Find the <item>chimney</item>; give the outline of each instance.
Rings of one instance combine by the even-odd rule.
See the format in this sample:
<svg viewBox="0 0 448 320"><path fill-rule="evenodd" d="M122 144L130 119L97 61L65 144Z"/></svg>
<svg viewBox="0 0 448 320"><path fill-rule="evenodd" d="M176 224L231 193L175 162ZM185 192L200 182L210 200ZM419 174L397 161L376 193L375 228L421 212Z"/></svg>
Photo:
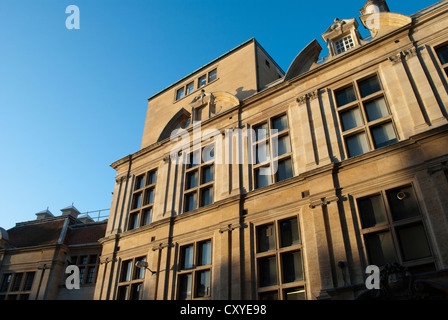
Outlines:
<svg viewBox="0 0 448 320"><path fill-rule="evenodd" d="M54 217L54 215L50 212L48 208L47 209L42 211L35 214L37 216L36 220L42 220L47 218Z"/></svg>
<svg viewBox="0 0 448 320"><path fill-rule="evenodd" d="M75 218L77 218L80 213L78 209L75 208L73 204L71 206L61 209L62 215L63 216L71 216Z"/></svg>
<svg viewBox="0 0 448 320"><path fill-rule="evenodd" d="M7 247L9 242L9 238L8 234L6 230L0 227L0 248L2 248L2 249Z"/></svg>

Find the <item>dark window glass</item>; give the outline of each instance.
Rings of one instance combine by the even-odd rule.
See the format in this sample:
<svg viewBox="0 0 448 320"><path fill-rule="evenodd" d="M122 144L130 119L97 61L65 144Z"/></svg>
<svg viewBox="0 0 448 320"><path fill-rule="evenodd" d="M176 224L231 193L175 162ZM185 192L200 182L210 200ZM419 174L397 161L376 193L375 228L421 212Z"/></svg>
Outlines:
<svg viewBox="0 0 448 320"><path fill-rule="evenodd" d="M269 153L269 142L265 141L261 141L263 142L258 143L255 148L256 148L256 163L259 164L268 161L270 158Z"/></svg>
<svg viewBox="0 0 448 320"><path fill-rule="evenodd" d="M369 146L365 132L360 134L354 135L346 139L347 148L348 148L349 157L354 157L365 153L370 151Z"/></svg>
<svg viewBox="0 0 448 320"><path fill-rule="evenodd" d="M180 88L182 89L178 89L176 93L176 100L179 100L183 98L184 96L184 88Z"/></svg>
<svg viewBox="0 0 448 320"><path fill-rule="evenodd" d="M86 283L88 283L89 284L94 282L95 268L96 267L89 267L88 269Z"/></svg>
<svg viewBox="0 0 448 320"><path fill-rule="evenodd" d="M292 152L291 151L291 147L289 135L284 135L286 136L279 137L277 141L277 144L273 143L274 147L273 154L274 152L274 156L280 156L284 154Z"/></svg>
<svg viewBox="0 0 448 320"><path fill-rule="evenodd" d="M420 212L418 206L413 190L411 186L392 190L387 192L388 199L394 221L397 221L413 217L419 216Z"/></svg>
<svg viewBox="0 0 448 320"><path fill-rule="evenodd" d="M254 170L255 174L255 180L256 188L261 188L272 184L272 177L270 174L270 167L261 167L263 168L258 168Z"/></svg>
<svg viewBox="0 0 448 320"><path fill-rule="evenodd" d="M263 252L275 249L275 229L273 224L268 224L270 225L266 225L258 227L257 228L257 242L258 252Z"/></svg>
<svg viewBox="0 0 448 320"><path fill-rule="evenodd" d="M390 263L397 262L397 259L392 239L390 232L380 232L382 233L371 234L365 235L365 242L370 264L380 266Z"/></svg>
<svg viewBox="0 0 448 320"><path fill-rule="evenodd" d="M207 167L203 167L202 172L202 179L201 183L203 184L211 182L214 180L214 166L205 166Z"/></svg>
<svg viewBox="0 0 448 320"><path fill-rule="evenodd" d="M295 251L297 252L293 252L283 253L281 256L282 260L283 282L286 283L303 280L302 257L300 251Z"/></svg>
<svg viewBox="0 0 448 320"><path fill-rule="evenodd" d="M141 300L142 290L142 284L140 283L136 283L138 284L132 284L131 287L131 293L130 300Z"/></svg>
<svg viewBox="0 0 448 320"><path fill-rule="evenodd" d="M12 286L11 291L18 291L20 290L20 286L23 278L23 273L16 273L14 277L13 285Z"/></svg>
<svg viewBox="0 0 448 320"><path fill-rule="evenodd" d="M271 257L259 258L259 273L260 287L264 287L274 285L278 284L277 283L277 277L276 260L275 256Z"/></svg>
<svg viewBox="0 0 448 320"><path fill-rule="evenodd" d="M274 130L278 130L278 132L288 129L288 119L286 115L283 115L272 119L272 129Z"/></svg>
<svg viewBox="0 0 448 320"><path fill-rule="evenodd" d="M144 175L140 176L139 175L136 179L135 189L137 190L143 188L144 186Z"/></svg>
<svg viewBox="0 0 448 320"><path fill-rule="evenodd" d="M181 252L181 269L183 270L188 269L192 269L194 265L193 266L194 260L194 250L193 245L188 246L182 247Z"/></svg>
<svg viewBox="0 0 448 320"><path fill-rule="evenodd" d="M204 270L206 271L201 271L196 273L196 297L203 297L210 296L211 289L210 280L210 271L208 270Z"/></svg>
<svg viewBox="0 0 448 320"><path fill-rule="evenodd" d="M364 105L365 107L367 118L369 122L385 117L389 116L389 112L385 101L384 98L380 98L369 102Z"/></svg>
<svg viewBox="0 0 448 320"><path fill-rule="evenodd" d="M93 255L89 256L89 264L96 264L97 260L97 255Z"/></svg>
<svg viewBox="0 0 448 320"><path fill-rule="evenodd" d="M152 171L148 173L148 183L147 183L148 185L155 184L157 179L157 171Z"/></svg>
<svg viewBox="0 0 448 320"><path fill-rule="evenodd" d="M120 286L118 289L117 300L125 300L127 299L129 287L127 286Z"/></svg>
<svg viewBox="0 0 448 320"><path fill-rule="evenodd" d="M130 216L128 230L132 230L137 228L138 226L138 217L139 217L138 213L132 213Z"/></svg>
<svg viewBox="0 0 448 320"><path fill-rule="evenodd" d="M183 274L179 276L179 300L182 300L191 299L192 281L192 275L190 274Z"/></svg>
<svg viewBox="0 0 448 320"><path fill-rule="evenodd" d="M192 188L194 188L198 186L198 172L196 171L191 172L187 173L186 185L186 189L188 190Z"/></svg>
<svg viewBox="0 0 448 320"><path fill-rule="evenodd" d="M298 223L297 218L292 218L294 219L285 220L280 222L280 235L281 247L285 247L297 244L300 244L300 240L298 227Z"/></svg>
<svg viewBox="0 0 448 320"><path fill-rule="evenodd" d="M255 141L258 141L263 139L267 137L268 135L268 127L267 123L263 123L253 127L253 129L255 133Z"/></svg>
<svg viewBox="0 0 448 320"><path fill-rule="evenodd" d="M340 117L341 117L342 127L344 131L346 131L363 125L363 122L361 114L359 108L355 108L344 112L341 112Z"/></svg>
<svg viewBox="0 0 448 320"><path fill-rule="evenodd" d="M152 217L152 208L147 209L143 210L142 223L143 226L148 225L151 223Z"/></svg>
<svg viewBox="0 0 448 320"><path fill-rule="evenodd" d="M199 250L198 255L199 253L198 260L198 266L202 266L211 264L211 241L207 241L199 244L198 249Z"/></svg>
<svg viewBox="0 0 448 320"><path fill-rule="evenodd" d="M186 212L191 211L196 209L197 205L197 193L195 192L191 193L190 193L185 196L185 210Z"/></svg>
<svg viewBox="0 0 448 320"><path fill-rule="evenodd" d="M374 142L375 148L379 148L387 146L395 143L399 140L397 140L393 126L391 122L385 124L384 125L378 126L372 129L372 134Z"/></svg>
<svg viewBox="0 0 448 320"><path fill-rule="evenodd" d="M387 222L386 215L382 201L382 195L377 195L371 197L358 200L358 206L361 218L362 228L370 228Z"/></svg>
<svg viewBox="0 0 448 320"><path fill-rule="evenodd" d="M141 207L142 203L142 193L138 193L134 195L134 196L133 202L132 209L137 209Z"/></svg>
<svg viewBox="0 0 448 320"><path fill-rule="evenodd" d="M447 63L448 63L448 44L437 49L437 54L440 60L443 65Z"/></svg>
<svg viewBox="0 0 448 320"><path fill-rule="evenodd" d="M274 292L264 292L259 294L260 301L261 300L278 300L278 292L276 291L272 291Z"/></svg>
<svg viewBox="0 0 448 320"><path fill-rule="evenodd" d="M27 273L23 290L26 291L27 291L31 290L34 279L35 273L33 272L29 272L31 273Z"/></svg>
<svg viewBox="0 0 448 320"><path fill-rule="evenodd" d="M154 201L154 192L155 192L154 188L150 188L152 189L147 189L145 192L145 205L152 204Z"/></svg>
<svg viewBox="0 0 448 320"><path fill-rule="evenodd" d="M403 258L406 261L414 260L424 258L431 257L431 252L426 235L424 228L422 224L415 224L417 225L405 226L397 228L397 233Z"/></svg>
<svg viewBox="0 0 448 320"><path fill-rule="evenodd" d="M345 105L349 103L357 100L357 99L353 86L347 88L340 90L339 90L335 93L337 104L339 107Z"/></svg>
<svg viewBox="0 0 448 320"><path fill-rule="evenodd" d="M203 76L201 76L198 80L198 88L200 88L206 85L207 81L207 79L205 75Z"/></svg>
<svg viewBox="0 0 448 320"><path fill-rule="evenodd" d="M132 265L132 261L130 260L128 261L124 261L122 265L120 282L126 282L131 280Z"/></svg>
<svg viewBox="0 0 448 320"><path fill-rule="evenodd" d="M215 190L211 187L209 188L207 188L201 189L201 207L207 206L213 204L213 190Z"/></svg>
<svg viewBox="0 0 448 320"><path fill-rule="evenodd" d="M189 84L186 87L186 93L187 95L191 94L194 90L194 84L193 82Z"/></svg>
<svg viewBox="0 0 448 320"><path fill-rule="evenodd" d="M278 161L278 169L276 174L277 180L277 182L279 182L293 177L293 174L292 161L289 157L288 159Z"/></svg>
<svg viewBox="0 0 448 320"><path fill-rule="evenodd" d="M380 84L377 76L375 76L359 82L359 87L361 95L362 98L379 91L381 91L381 86Z"/></svg>

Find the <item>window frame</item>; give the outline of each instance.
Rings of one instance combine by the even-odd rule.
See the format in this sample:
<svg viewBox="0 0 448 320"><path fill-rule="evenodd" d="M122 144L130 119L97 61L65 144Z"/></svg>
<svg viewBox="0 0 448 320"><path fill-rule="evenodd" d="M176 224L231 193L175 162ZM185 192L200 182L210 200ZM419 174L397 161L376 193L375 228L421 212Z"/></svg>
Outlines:
<svg viewBox="0 0 448 320"><path fill-rule="evenodd" d="M442 70L443 72L444 70L445 77L448 78L448 61L444 64L443 64L438 52L440 49L445 48L448 50L448 42L444 43L443 43L434 47L435 55L436 58Z"/></svg>
<svg viewBox="0 0 448 320"><path fill-rule="evenodd" d="M191 95L198 90L205 87L205 86L218 80L218 68L216 67L202 74L195 79L180 87L177 87L174 92L174 102L178 102ZM211 74L216 71L215 79L211 80L210 81ZM201 87L200 85L200 80L201 78L205 78L205 82ZM192 89L190 93L188 89L191 85ZM180 98L178 93L182 91L182 95Z"/></svg>
<svg viewBox="0 0 448 320"><path fill-rule="evenodd" d="M342 136L344 149L347 160L348 159L363 155L372 151L378 150L383 148L400 142L399 134L394 119L384 88L381 78L377 72L375 72L350 81L350 82L333 90L333 100L334 100L339 124L339 128ZM391 122L396 141L385 146L375 147L375 142L372 131L377 128L387 125ZM385 116L369 122L366 109L368 103L376 101L383 98L388 114ZM347 140L362 134L365 134L367 145L369 150L363 153L351 156ZM362 124L348 130L344 130L342 115L345 113L357 109L361 118ZM360 86L360 82L376 77L380 86L380 90L369 94L363 98L362 96ZM352 87L355 95L355 100L342 105L338 105L337 93Z"/></svg>
<svg viewBox="0 0 448 320"><path fill-rule="evenodd" d="M375 192L364 193L354 197L354 203L358 220L359 230L362 240L365 261L371 263L366 242L366 236L380 233L389 232L392 240L394 253L398 264L408 268L431 265L432 264L436 268L434 251L425 221L424 212L414 184L415 183L409 182L388 186L380 189ZM430 257L426 257L409 260L404 259L404 255L398 234L398 229L405 227L411 227L417 225L422 225L426 238L430 253ZM393 215L391 206L388 197L388 192L406 188L410 188L414 197L419 215L409 217L395 221ZM381 204L385 217L385 222L371 227L363 228L361 211L359 205L359 201L365 199L374 197L375 196L381 196Z"/></svg>
<svg viewBox="0 0 448 320"><path fill-rule="evenodd" d="M177 281L176 288L176 297L179 301L181 292L181 277L191 275L191 297L184 300L211 300L212 298L213 267L213 262L214 258L213 253L213 238L208 238L206 239L200 240L184 244L179 247L179 252L177 260L177 272L176 277ZM211 279L209 279L210 283L209 294L202 296L198 296L198 288L197 283L199 274L208 271ZM200 256L199 252L200 252L199 248L201 244L207 243L208 241L210 244L210 263L205 265L199 263ZM193 248L193 264L191 268L182 269L183 263L183 249L192 246Z"/></svg>
<svg viewBox="0 0 448 320"><path fill-rule="evenodd" d="M252 130L251 147L252 157L253 161L252 168L252 178L254 191L291 178L295 176L293 150L292 144L290 118L287 111L285 111L269 117L250 126ZM277 176L279 163L289 159L291 162L292 176L283 180L279 180ZM270 178L270 184L259 188L256 171L264 167L269 167L271 171ZM277 148L279 144L279 139L287 136L289 139L289 143L290 151L278 156L278 148L274 154L274 147L273 138L277 138ZM271 130L273 127L272 121L283 116L286 116L288 127L283 130L271 135ZM269 152L269 154L266 160L258 163L258 150L257 146L261 144L263 141ZM260 140L257 136L256 127L263 125L263 124L267 124L267 133L265 137ZM273 174L274 162L275 160L277 163L277 172Z"/></svg>
<svg viewBox="0 0 448 320"><path fill-rule="evenodd" d="M137 299L132 300L141 300L143 295L143 291L146 274L146 268L140 268L136 267L136 261L147 261L147 256L140 256L128 259L127 259L123 259L120 264L120 271L118 275L117 282L117 287L115 300L119 300L120 296L120 292L121 288L127 287L127 291L126 296L124 300L131 300L132 290L133 285L141 285L141 296ZM124 267L125 263L131 262L131 268L129 280L123 280L124 271ZM135 278L135 275L139 272L143 273L143 276L139 278Z"/></svg>
<svg viewBox="0 0 448 320"><path fill-rule="evenodd" d="M36 278L36 271L31 271L11 272L9 271L2 274L0 286L2 286L4 281L5 281L5 277L9 276L11 277L5 290L0 292L0 300L28 300L31 294L33 287L34 282ZM16 291L15 289L16 279L20 274L21 278ZM32 276L31 284L29 288L26 287L28 280L28 276Z"/></svg>
<svg viewBox="0 0 448 320"><path fill-rule="evenodd" d="M80 285L94 285L96 282L98 273L99 265L99 253L77 253L77 255L70 255L70 265L75 265L79 268L80 272ZM90 270L94 269L93 275L91 281L89 280ZM94 261L92 263L92 257L96 257ZM85 264L83 261L85 256Z"/></svg>
<svg viewBox="0 0 448 320"><path fill-rule="evenodd" d="M151 224L152 222L155 201L156 187L158 179L158 169L156 168L147 171L144 173L137 175L134 182L129 211L129 214L126 225L126 230L131 231ZM144 213L148 210L152 211L151 212L151 217L149 223L145 223L145 217ZM134 203L137 195L141 195L141 203L139 207L135 207ZM138 183L143 177L143 187L139 188ZM154 174L155 176L155 181L149 181L149 178ZM152 190L152 202L149 202L148 196L149 198ZM135 221L137 225L133 225Z"/></svg>
<svg viewBox="0 0 448 320"><path fill-rule="evenodd" d="M193 153L200 152L198 164L189 163L185 163L184 166L183 199L182 209L184 213L190 212L200 208L206 207L212 205L215 201L215 191L216 169L215 159L216 155L216 144L213 142L198 148L199 147L194 148L194 146L191 151L186 154L188 160L191 161ZM203 191L208 189L212 189L212 199L211 203L202 206L202 195ZM209 167L213 167L213 180L203 183L203 173L204 169ZM190 210L187 209L187 202L186 198L192 194L196 194L196 204L194 208ZM205 162L202 156L205 148L210 148L213 144L213 158L209 159ZM197 171L197 181L196 186L192 187L188 185L189 181L188 176Z"/></svg>
<svg viewBox="0 0 448 320"><path fill-rule="evenodd" d="M277 293L278 300L285 300L286 296L286 290L291 289L302 288L305 292L305 299L307 299L307 291L304 255L304 247L299 214L276 218L273 220L260 222L254 225L254 235L255 239L254 244L255 260L256 286L257 298L260 299L262 295L272 293ZM289 282L285 282L284 265L282 257L287 253L300 253L302 266L302 279ZM275 258L277 284L274 284L266 286L261 286L260 259ZM281 222L297 219L297 229L299 241L297 244L292 244L288 246L282 246ZM260 252L258 247L259 241L258 228L260 228L269 225L273 225L274 238L275 240L274 248Z"/></svg>
<svg viewBox="0 0 448 320"><path fill-rule="evenodd" d="M338 55L346 52L350 50L355 48L355 41L352 34L350 33L345 35L344 35L333 41L333 43L335 55ZM346 39L348 39L350 45L348 47L346 44ZM345 49L342 51L340 51L341 48ZM343 45L338 45L338 44L342 44Z"/></svg>

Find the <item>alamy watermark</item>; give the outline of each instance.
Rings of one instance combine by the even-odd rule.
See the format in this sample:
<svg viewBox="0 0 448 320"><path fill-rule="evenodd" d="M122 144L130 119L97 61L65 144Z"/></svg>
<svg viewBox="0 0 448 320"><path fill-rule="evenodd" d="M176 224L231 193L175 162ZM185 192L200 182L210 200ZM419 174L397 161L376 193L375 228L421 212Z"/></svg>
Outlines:
<svg viewBox="0 0 448 320"><path fill-rule="evenodd" d="M70 14L66 19L65 24L66 28L70 30L75 29L79 30L80 28L80 11L78 6L74 5L69 5L68 7L67 5L65 12L66 14Z"/></svg>

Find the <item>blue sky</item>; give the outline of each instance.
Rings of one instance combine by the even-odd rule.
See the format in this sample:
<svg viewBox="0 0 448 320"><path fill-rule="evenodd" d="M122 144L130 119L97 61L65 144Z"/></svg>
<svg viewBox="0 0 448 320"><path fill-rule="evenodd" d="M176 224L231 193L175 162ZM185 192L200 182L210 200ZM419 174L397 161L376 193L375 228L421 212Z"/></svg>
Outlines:
<svg viewBox="0 0 448 320"><path fill-rule="evenodd" d="M0 184L0 226L8 230L17 222L33 220L36 212L49 208L54 215L60 215L60 209L73 204L82 212L108 208L112 200L115 172L109 165L113 162L139 150L146 116L147 98L254 36L285 72L296 55L315 37L325 47L320 36L332 23L335 17L342 19L357 17L364 1L264 1L251 1L109 0L0 0L0 163L2 180ZM410 15L436 2L432 0L406 1L388 0L391 11ZM65 8L74 4L80 8L80 30L68 30L65 25L66 17ZM367 33L360 27L362 35Z"/></svg>

